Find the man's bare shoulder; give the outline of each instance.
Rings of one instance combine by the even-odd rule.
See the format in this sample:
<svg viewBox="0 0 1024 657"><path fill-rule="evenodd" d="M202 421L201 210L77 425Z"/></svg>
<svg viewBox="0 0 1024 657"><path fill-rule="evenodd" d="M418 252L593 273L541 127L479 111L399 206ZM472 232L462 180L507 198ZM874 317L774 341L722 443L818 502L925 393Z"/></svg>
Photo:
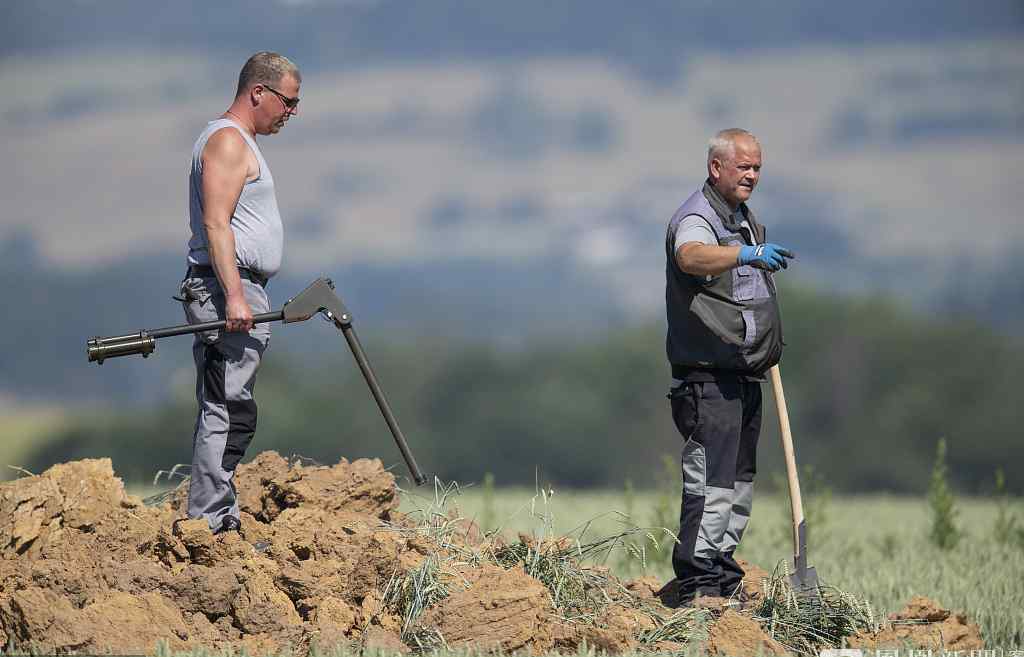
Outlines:
<svg viewBox="0 0 1024 657"><path fill-rule="evenodd" d="M214 162L225 165L243 165L247 163L249 147L238 130L231 127L226 127L218 130L210 136L203 150L202 157L204 163Z"/></svg>

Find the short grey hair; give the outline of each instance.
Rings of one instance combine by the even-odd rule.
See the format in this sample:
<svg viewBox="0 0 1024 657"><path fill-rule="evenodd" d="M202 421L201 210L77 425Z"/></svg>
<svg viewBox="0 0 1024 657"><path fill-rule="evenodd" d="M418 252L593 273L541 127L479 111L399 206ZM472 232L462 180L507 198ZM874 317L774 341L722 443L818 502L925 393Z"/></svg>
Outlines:
<svg viewBox="0 0 1024 657"><path fill-rule="evenodd" d="M735 142L742 137L746 137L752 140L760 147L760 143L754 135L746 130L738 128L731 128L718 131L709 141L707 163L709 168L713 159L718 159L721 161L727 161L735 156Z"/></svg>
<svg viewBox="0 0 1024 657"><path fill-rule="evenodd" d="M274 52L262 51L251 56L244 65L239 75L236 96L240 95L253 86L259 84L277 86L286 75L294 77L296 81L301 83L301 74L296 65L284 56Z"/></svg>

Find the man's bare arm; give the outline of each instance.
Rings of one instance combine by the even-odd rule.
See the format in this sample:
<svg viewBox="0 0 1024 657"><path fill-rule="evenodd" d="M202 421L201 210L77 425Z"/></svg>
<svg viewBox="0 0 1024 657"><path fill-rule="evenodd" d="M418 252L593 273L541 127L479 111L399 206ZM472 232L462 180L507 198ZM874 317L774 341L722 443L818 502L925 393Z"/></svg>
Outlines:
<svg viewBox="0 0 1024 657"><path fill-rule="evenodd" d="M723 246L703 244L699 242L686 242L679 247L676 252L676 260L680 268L687 273L700 276L716 276L737 266L740 247L736 246Z"/></svg>
<svg viewBox="0 0 1024 657"><path fill-rule="evenodd" d="M203 165L202 183L204 224L211 264L225 294L227 331L248 331L252 326L252 313L246 301L236 262L234 236L229 224L247 177L248 163L248 147L242 137L235 130L223 129L214 134L207 143L202 155Z"/></svg>

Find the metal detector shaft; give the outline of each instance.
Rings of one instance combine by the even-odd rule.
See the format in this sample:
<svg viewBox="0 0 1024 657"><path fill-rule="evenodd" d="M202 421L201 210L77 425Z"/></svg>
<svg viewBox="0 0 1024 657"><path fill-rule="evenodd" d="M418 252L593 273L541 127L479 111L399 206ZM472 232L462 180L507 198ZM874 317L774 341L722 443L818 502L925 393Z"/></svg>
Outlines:
<svg viewBox="0 0 1024 657"><path fill-rule="evenodd" d="M399 449L417 485L421 485L426 481L417 464L386 398L369 363L351 323L341 323L336 321L336 325L340 328L367 383L383 417L388 426Z"/></svg>
<svg viewBox="0 0 1024 657"><path fill-rule="evenodd" d="M415 460L351 324L351 315L335 292L331 279L319 278L299 294L286 302L281 310L253 316L253 324L280 321L287 323L305 321L317 314L322 314L332 321L344 336L416 484L421 486L426 480ZM130 355L141 355L145 358L154 351L156 339L225 328L226 320L207 322L140 331L136 333L110 337L96 337L87 341L87 361L102 364L105 359Z"/></svg>

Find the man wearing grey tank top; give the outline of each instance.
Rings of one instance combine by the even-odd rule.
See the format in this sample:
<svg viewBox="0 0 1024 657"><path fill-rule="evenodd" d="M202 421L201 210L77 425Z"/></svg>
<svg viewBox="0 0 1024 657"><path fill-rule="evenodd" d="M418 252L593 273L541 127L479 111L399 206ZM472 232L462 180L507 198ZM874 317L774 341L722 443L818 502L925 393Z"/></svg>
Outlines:
<svg viewBox="0 0 1024 657"><path fill-rule="evenodd" d="M253 392L256 374L270 338L269 323L253 325L253 315L271 311L265 287L281 265L283 231L271 172L255 140L256 135L275 135L298 110L301 75L293 63L277 53L261 52L250 57L241 70L235 97L228 110L204 129L194 145L189 182L189 215L191 235L188 245L188 270L180 288L187 321L194 323L225 319L225 330L197 334L192 348L197 373L196 392L198 411L195 427L188 505L188 518L205 518L213 532L238 531L241 525L233 474L255 433L257 410Z"/></svg>

